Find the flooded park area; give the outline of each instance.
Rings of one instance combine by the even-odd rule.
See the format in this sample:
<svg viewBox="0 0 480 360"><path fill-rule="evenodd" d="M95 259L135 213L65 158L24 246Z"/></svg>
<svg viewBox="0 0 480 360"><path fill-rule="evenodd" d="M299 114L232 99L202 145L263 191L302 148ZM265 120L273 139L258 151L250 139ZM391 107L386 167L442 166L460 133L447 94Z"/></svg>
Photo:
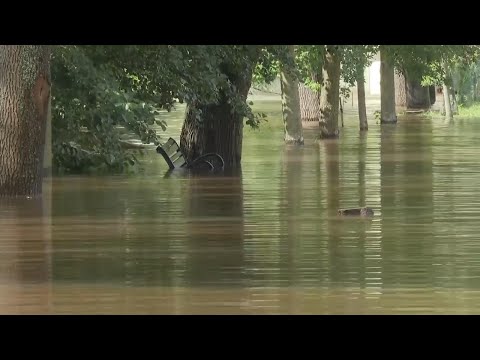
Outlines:
<svg viewBox="0 0 480 360"><path fill-rule="evenodd" d="M165 162L152 145L142 162L142 171L135 174L112 176L62 176L45 179L44 196L40 199L1 201L0 206L0 313L7 314L444 314L467 314L480 312L480 173L477 136L480 132L480 119L457 119L446 122L443 118L423 115L401 115L396 125L379 125L370 115L368 132L358 132L358 118L347 112L339 140L316 141L316 126L305 128L305 146L284 145L280 101L265 99L254 105L268 113L268 120L257 130L245 128L241 172L216 176L194 175L181 171L169 172ZM166 116L168 125L164 138L171 136L178 140L185 111L181 108ZM369 206L376 212L372 218L344 218L336 216L338 208Z"/></svg>

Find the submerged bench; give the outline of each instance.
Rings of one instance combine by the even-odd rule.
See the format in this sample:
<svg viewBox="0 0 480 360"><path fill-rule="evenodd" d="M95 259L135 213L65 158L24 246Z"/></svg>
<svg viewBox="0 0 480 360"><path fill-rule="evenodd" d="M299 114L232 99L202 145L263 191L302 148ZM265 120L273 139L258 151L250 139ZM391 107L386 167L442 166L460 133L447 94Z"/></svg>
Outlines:
<svg viewBox="0 0 480 360"><path fill-rule="evenodd" d="M208 153L200 156L189 163L187 161L178 144L171 136L166 143L157 147L156 149L157 153L161 154L171 170L178 168L182 168L199 169L203 168L211 171L224 170L224 160L218 153Z"/></svg>

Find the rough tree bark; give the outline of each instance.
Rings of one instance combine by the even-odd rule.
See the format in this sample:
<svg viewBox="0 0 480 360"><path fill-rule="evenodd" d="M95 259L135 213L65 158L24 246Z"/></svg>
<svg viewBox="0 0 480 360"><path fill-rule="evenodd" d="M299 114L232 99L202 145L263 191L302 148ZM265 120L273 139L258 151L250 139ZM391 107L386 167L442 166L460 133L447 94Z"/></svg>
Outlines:
<svg viewBox="0 0 480 360"><path fill-rule="evenodd" d="M405 77L403 73L400 73L396 71L394 73L395 95L395 103L396 107L400 110L405 110L407 105Z"/></svg>
<svg viewBox="0 0 480 360"><path fill-rule="evenodd" d="M0 52L0 192L0 196L36 196L42 194L42 186L45 136L50 90L50 50L49 46L33 45L0 45Z"/></svg>
<svg viewBox="0 0 480 360"><path fill-rule="evenodd" d="M393 65L387 55L382 48L380 52L381 68L381 123L397 123L397 118L395 106L395 97L394 74L394 69Z"/></svg>
<svg viewBox="0 0 480 360"><path fill-rule="evenodd" d="M366 109L365 88L365 81L363 68L361 72L360 70L357 75L357 87L358 103L359 119L360 131L368 131L368 125Z"/></svg>
<svg viewBox="0 0 480 360"><path fill-rule="evenodd" d="M338 123L339 102L340 72L340 59L334 46L327 46L324 65L323 68L323 82L324 86L322 89L320 99L321 115L319 123L320 129L320 138L337 138L339 134Z"/></svg>
<svg viewBox="0 0 480 360"><path fill-rule="evenodd" d="M280 79L282 96L282 109L284 125L284 139L286 143L303 145L304 143L302 122L301 118L298 79L286 69L282 67L280 75ZM289 51L293 57L295 56L294 45L288 45Z"/></svg>
<svg viewBox="0 0 480 360"><path fill-rule="evenodd" d="M244 120L244 116L236 111L225 94L221 94L218 104L189 104L187 108L185 120L182 129L180 137L180 146L188 161L192 161L199 156L206 153L215 152L222 156L225 162L225 169L233 169L241 166L242 147ZM222 67L222 71L228 78L234 86L237 93L245 102L251 85L253 66L246 65L241 71L233 69L229 64L225 63ZM201 121L197 120L195 108L201 111Z"/></svg>

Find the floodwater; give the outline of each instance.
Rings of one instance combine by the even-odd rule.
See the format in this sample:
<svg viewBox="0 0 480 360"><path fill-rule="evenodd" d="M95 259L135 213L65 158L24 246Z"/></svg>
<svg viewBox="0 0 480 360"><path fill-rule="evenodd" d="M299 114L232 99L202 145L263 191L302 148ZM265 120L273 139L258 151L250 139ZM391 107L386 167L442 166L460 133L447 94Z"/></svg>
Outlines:
<svg viewBox="0 0 480 360"><path fill-rule="evenodd" d="M306 131L306 144L303 148L284 147L281 129L270 124L280 120L277 102L263 105L273 117L263 130L253 131L246 129L242 174L210 178L190 175L180 172L165 176L167 168L161 157L153 152L145 159L145 171L135 175L106 177L65 177L46 180L43 200L1 201L0 207L0 313L6 314L458 314L480 313L480 172L477 136L480 131L480 120L458 120L447 124L442 118L400 117L398 125L380 127L370 115L370 132L360 135L355 117L347 118L340 141L315 142L315 130ZM368 205L376 211L373 219L337 218L336 209ZM178 138L181 114L172 114L168 135Z"/></svg>

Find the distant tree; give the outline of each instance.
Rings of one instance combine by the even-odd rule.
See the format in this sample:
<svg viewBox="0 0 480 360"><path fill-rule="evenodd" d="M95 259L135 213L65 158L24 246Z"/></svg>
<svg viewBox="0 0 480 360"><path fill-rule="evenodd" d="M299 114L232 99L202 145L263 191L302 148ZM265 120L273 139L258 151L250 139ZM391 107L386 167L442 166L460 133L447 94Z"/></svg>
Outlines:
<svg viewBox="0 0 480 360"><path fill-rule="evenodd" d="M366 111L365 86L365 80L364 73L366 68L371 65L373 57L378 51L378 46L372 45L352 45L348 46L343 46L342 67L341 74L343 79L348 85L353 86L357 85L358 106L359 120L359 126L361 131L368 130L368 123Z"/></svg>
<svg viewBox="0 0 480 360"><path fill-rule="evenodd" d="M298 77L291 68L282 64L281 68L280 77L282 97L282 109L284 125L284 134L286 143L302 144L304 143L303 132L300 108L299 87ZM295 56L295 49L294 45L288 45L288 52L294 62Z"/></svg>
<svg viewBox="0 0 480 360"><path fill-rule="evenodd" d="M320 138L336 138L339 136L338 117L339 111L340 77L341 52L337 46L333 45L326 45L325 56L322 75L323 79L323 86L320 97L320 109L321 115L319 123L320 125Z"/></svg>

